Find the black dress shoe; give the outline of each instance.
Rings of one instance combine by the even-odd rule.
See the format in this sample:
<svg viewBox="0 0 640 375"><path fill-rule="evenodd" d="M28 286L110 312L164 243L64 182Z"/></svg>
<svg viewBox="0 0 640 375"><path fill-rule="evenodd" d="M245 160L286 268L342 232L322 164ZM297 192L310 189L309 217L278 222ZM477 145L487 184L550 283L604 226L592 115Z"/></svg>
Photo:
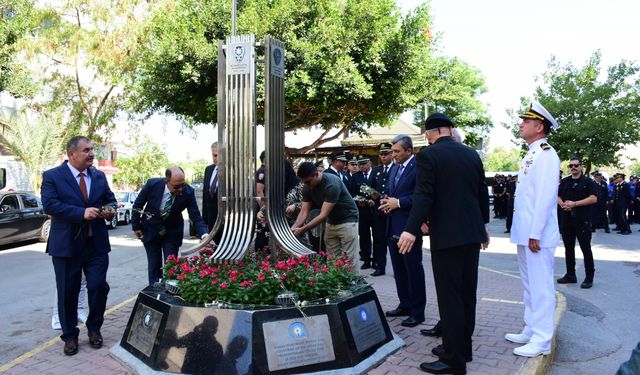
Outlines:
<svg viewBox="0 0 640 375"><path fill-rule="evenodd" d="M584 280L581 285L581 288L586 289L588 289L592 287L593 283L592 281Z"/></svg>
<svg viewBox="0 0 640 375"><path fill-rule="evenodd" d="M401 309L402 308L396 308L396 309L388 311L384 314L388 317L393 317L408 316L410 315L409 311Z"/></svg>
<svg viewBox="0 0 640 375"><path fill-rule="evenodd" d="M425 321L424 317L417 317L409 316L409 317L401 322L401 325L405 327L414 327L420 324Z"/></svg>
<svg viewBox="0 0 640 375"><path fill-rule="evenodd" d="M370 275L375 277L377 276L380 276L385 275L385 271L380 269L377 269Z"/></svg>
<svg viewBox="0 0 640 375"><path fill-rule="evenodd" d="M510 230L505 230L504 233L510 233Z"/></svg>
<svg viewBox="0 0 640 375"><path fill-rule="evenodd" d="M68 356L70 356L75 355L78 351L78 340L79 339L75 338L74 339L70 339L66 341L65 340L64 350L64 354Z"/></svg>
<svg viewBox="0 0 640 375"><path fill-rule="evenodd" d="M609 228L605 228L605 233L610 233L610 229Z"/></svg>
<svg viewBox="0 0 640 375"><path fill-rule="evenodd" d="M371 268L371 263L369 261L365 261L361 267L359 268L362 269L367 269Z"/></svg>
<svg viewBox="0 0 640 375"><path fill-rule="evenodd" d="M420 333L425 336L436 337L440 337L441 335L441 329L437 326L435 326L435 327L427 329L422 329L421 328Z"/></svg>
<svg viewBox="0 0 640 375"><path fill-rule="evenodd" d="M443 357L445 354L445 352L442 344L438 345L432 349L432 354L433 354L439 357ZM465 358L466 363L467 362L471 362L473 357L469 356Z"/></svg>
<svg viewBox="0 0 640 375"><path fill-rule="evenodd" d="M100 333L101 332L88 332L90 346L97 349L102 347L103 343L103 339Z"/></svg>
<svg viewBox="0 0 640 375"><path fill-rule="evenodd" d="M433 374L449 374L462 375L466 374L466 369L455 369L443 362L439 361L435 361L433 362L425 362L420 364L420 369L426 372Z"/></svg>
<svg viewBox="0 0 640 375"><path fill-rule="evenodd" d="M574 273L573 275L570 274L565 274L563 277L557 280L557 283L561 284L576 283L577 283L577 278Z"/></svg>
<svg viewBox="0 0 640 375"><path fill-rule="evenodd" d="M626 230L628 231L623 231L618 234L627 235L628 235L632 233L630 230Z"/></svg>

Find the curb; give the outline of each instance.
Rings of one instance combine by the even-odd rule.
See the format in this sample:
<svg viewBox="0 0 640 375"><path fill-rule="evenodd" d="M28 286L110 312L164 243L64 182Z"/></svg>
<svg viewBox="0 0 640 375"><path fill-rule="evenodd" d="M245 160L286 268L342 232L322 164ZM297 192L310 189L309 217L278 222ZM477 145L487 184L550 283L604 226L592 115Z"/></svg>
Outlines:
<svg viewBox="0 0 640 375"><path fill-rule="evenodd" d="M556 348L557 330L562 316L567 308L566 297L560 292L556 290L556 294L557 302L554 317L554 333L551 345L551 353L548 355L544 355L533 358L528 358L523 365L518 373L520 375L545 375L549 370L555 356Z"/></svg>

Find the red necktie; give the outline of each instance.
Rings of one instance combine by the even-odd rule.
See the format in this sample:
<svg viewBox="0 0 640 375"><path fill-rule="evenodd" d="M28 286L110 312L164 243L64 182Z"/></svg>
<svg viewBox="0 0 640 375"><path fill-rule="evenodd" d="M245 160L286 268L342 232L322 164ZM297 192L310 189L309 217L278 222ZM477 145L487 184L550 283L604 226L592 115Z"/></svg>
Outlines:
<svg viewBox="0 0 640 375"><path fill-rule="evenodd" d="M81 191L85 202L88 202L88 195L86 183L84 178L85 174L81 172L79 175L80 178L79 185Z"/></svg>

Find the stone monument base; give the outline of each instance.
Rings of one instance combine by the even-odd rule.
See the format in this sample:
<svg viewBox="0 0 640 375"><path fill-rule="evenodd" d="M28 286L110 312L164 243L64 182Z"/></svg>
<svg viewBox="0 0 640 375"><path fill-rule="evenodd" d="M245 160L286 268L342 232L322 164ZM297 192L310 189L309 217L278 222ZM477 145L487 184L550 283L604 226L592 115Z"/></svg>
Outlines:
<svg viewBox="0 0 640 375"><path fill-rule="evenodd" d="M111 354L139 374L154 373L221 374L273 374L310 373L355 374L364 373L405 344L391 332L374 290L370 288L350 296L321 305L307 306L302 311L292 307L239 310L195 306L167 293L163 287L149 286L139 294L120 345L111 349Z"/></svg>

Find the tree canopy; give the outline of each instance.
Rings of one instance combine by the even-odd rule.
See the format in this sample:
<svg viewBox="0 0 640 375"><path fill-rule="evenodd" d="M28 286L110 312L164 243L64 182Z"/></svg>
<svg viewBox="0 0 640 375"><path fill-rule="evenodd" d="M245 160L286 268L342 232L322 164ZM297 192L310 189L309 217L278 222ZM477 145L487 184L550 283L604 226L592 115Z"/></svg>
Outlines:
<svg viewBox="0 0 640 375"><path fill-rule="evenodd" d="M640 78L638 65L624 60L615 65L608 67L605 72L601 72L601 53L597 50L583 68L579 68L571 64L561 65L554 57L549 61L549 70L542 75L541 84L535 90L535 97L558 121L560 128L552 132L549 138L550 142L558 152L560 160L566 160L575 155L581 157L585 166L585 173L589 173L592 165L607 166L619 163L618 152L626 145L640 142ZM518 131L515 120L511 127L517 137ZM528 99L522 98L523 107L529 103ZM510 112L515 116L515 111Z"/></svg>
<svg viewBox="0 0 640 375"><path fill-rule="evenodd" d="M238 5L237 34L252 33L259 39L270 34L286 43L286 131L318 126L326 130L320 139L302 150L307 150L341 135L345 132L363 133L372 125L388 124L399 114L424 102L439 104L441 108L457 110L456 115L468 125L488 124L484 108L476 98L484 89L483 79L477 71L458 60L432 57L437 43L432 31L429 5L422 5L402 18L394 0L246 0ZM230 34L230 3L217 0L163 0L156 3L137 37L146 45L131 56L137 69L130 71L128 89L133 93L132 106L140 112L164 111L176 114L191 123L216 123L217 41Z"/></svg>
<svg viewBox="0 0 640 375"><path fill-rule="evenodd" d="M521 159L522 159L519 150L515 149L509 150L499 147L488 152L484 157L483 162L485 171L494 171L498 172L505 171L518 171Z"/></svg>

